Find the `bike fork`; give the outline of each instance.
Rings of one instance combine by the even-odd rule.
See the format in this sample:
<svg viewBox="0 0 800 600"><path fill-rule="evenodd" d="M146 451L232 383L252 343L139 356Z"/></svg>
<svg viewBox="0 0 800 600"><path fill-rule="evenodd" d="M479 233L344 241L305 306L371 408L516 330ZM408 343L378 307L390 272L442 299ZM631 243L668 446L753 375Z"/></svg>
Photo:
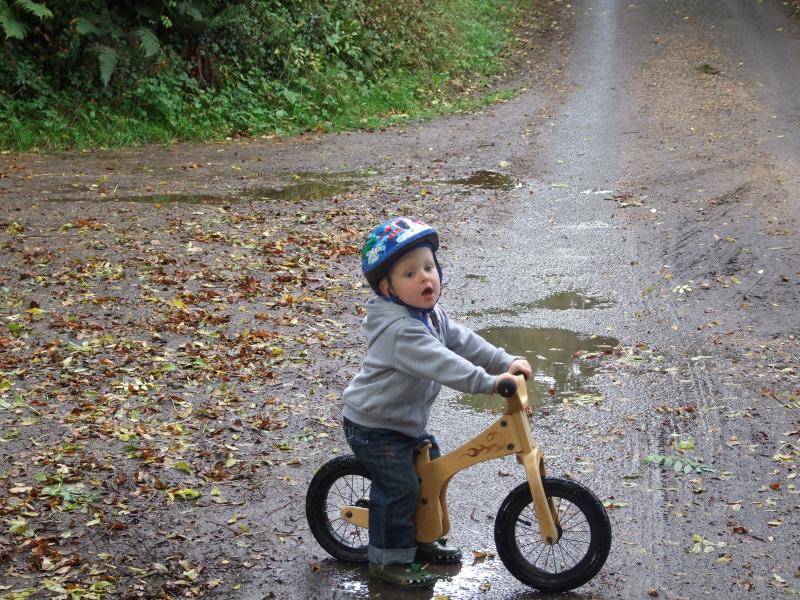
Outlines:
<svg viewBox="0 0 800 600"><path fill-rule="evenodd" d="M553 545L557 543L560 537L558 525L558 515L552 499L547 498L542 481L546 474L542 453L539 448L533 448L531 452L517 454L517 460L524 466L533 500L535 512L540 529L541 537L546 544Z"/></svg>

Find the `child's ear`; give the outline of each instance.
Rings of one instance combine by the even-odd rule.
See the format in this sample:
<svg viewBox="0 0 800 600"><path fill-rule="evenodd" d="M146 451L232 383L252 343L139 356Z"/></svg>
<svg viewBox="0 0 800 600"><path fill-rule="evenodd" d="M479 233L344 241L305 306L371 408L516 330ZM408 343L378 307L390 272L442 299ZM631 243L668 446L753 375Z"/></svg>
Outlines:
<svg viewBox="0 0 800 600"><path fill-rule="evenodd" d="M390 296L390 287L389 282L387 278L384 278L379 281L379 288L381 292L382 296L386 297Z"/></svg>

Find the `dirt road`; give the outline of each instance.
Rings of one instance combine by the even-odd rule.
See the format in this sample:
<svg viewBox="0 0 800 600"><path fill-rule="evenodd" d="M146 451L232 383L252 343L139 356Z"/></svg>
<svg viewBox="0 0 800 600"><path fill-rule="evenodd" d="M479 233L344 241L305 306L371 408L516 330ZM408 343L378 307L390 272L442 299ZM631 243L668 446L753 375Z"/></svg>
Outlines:
<svg viewBox="0 0 800 600"><path fill-rule="evenodd" d="M368 581L364 568L330 561L309 535L303 512L304 486L324 459L345 451L337 396L357 367L362 348L358 306L369 295L358 283L357 244L370 225L397 211L415 212L441 227L446 284L443 301L453 316L532 361L536 370L534 429L553 474L566 474L589 485L607 505L615 534L611 554L599 576L567 598L778 598L800 591L797 466L800 450L800 325L800 136L800 26L779 2L712 1L626 2L601 0L562 7L561 38L534 60L516 99L474 113L385 131L199 146L182 145L58 156L0 156L0 281L7 332L0 334L0 414L5 460L0 468L3 517L15 535L0 546L2 592L38 589L42 597L76 588L128 597L313 598L541 598L508 575L493 553L492 524L502 497L523 478L515 462L488 463L458 476L450 487L452 538L469 557L431 592L401 593ZM491 400L443 393L430 426L446 451L491 423ZM682 461L684 472L660 468L666 459Z"/></svg>

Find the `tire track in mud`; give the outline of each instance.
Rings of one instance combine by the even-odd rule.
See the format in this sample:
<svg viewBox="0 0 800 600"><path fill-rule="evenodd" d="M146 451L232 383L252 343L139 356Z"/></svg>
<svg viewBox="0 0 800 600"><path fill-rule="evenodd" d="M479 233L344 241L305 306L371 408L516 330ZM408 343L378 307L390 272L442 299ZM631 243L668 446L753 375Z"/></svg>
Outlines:
<svg viewBox="0 0 800 600"><path fill-rule="evenodd" d="M671 471L653 470L651 482L660 508L648 516L657 518L653 536L678 532L683 546L653 550L678 576L680 571L703 572L702 589L757 589L765 597L772 597L774 567L752 559L769 550L770 541L780 532L789 544L785 531L767 528L763 497L780 487L767 477L781 478L772 455L781 442L781 423L788 423L788 414L763 402L763 384L779 385L776 378L763 373L762 356L778 350L789 332L782 328L798 303L789 286L776 289L775 259L790 267L798 265L796 244L776 243L775 226L797 222L787 183L795 177L791 164L772 155L761 122L764 108L729 56L698 28L687 25L656 38L659 52L632 80L638 100L637 129L651 132L638 140L642 163L650 169L631 179L630 187L648 195L647 203L657 212L642 235L643 265L651 264L650 293L643 296L644 313L664 326L656 334L670 372L658 393L672 409L693 404L692 417L669 411L661 420L655 441L660 454L697 456L717 471L704 475L688 475L682 483ZM700 551L737 567L727 572L710 560L700 561L690 534L702 536ZM776 497L766 499L777 504L775 523L787 522L789 505ZM677 440L692 440L692 450L677 452ZM696 66L714 64L718 74L704 74Z"/></svg>
<svg viewBox="0 0 800 600"><path fill-rule="evenodd" d="M637 117L639 129L651 132L650 136L640 138L639 152L652 171L632 179L630 187L649 192L652 201L663 206L663 229L671 229L671 237L661 260L672 268L675 275L708 288L720 285L730 289L726 303L730 306L754 300L760 301L762 311L770 304L759 289L778 275L766 266L784 258L776 254L775 237L783 233L775 225L796 225L796 218L791 209L791 194L786 184L794 178L791 162L781 161L772 152L759 120L765 111L763 104L750 90L739 63L696 30L693 34L674 31L654 39L661 53L645 64L633 81L640 108ZM786 293L780 300L797 305L797 299ZM704 72L699 66L714 65L713 74ZM797 265L798 258L795 250L789 260Z"/></svg>
<svg viewBox="0 0 800 600"><path fill-rule="evenodd" d="M711 279L720 275L730 276L736 272L743 249L743 245L716 240L710 247L711 252L707 254L693 253L688 249L704 242L699 241L708 238L708 228L710 222L723 222L732 215L735 208L728 203L739 200L754 187L752 182L745 182L713 197L708 202L709 208L697 209L702 215L699 220L687 218L684 223L685 231L671 242L669 252L674 258L673 263L678 270L700 280Z"/></svg>
<svg viewBox="0 0 800 600"><path fill-rule="evenodd" d="M723 222L733 208L731 204L753 188L752 178L736 173L736 166L740 161L729 155L721 166L714 151L719 137L728 138L731 134L710 132L706 138L698 141L699 150L690 145L689 156L673 165L663 165L660 171L638 182L640 189L660 190L653 195L656 202L671 204L686 204L691 185L706 187L712 175L727 188L714 190L708 199L697 198L694 203L702 203L698 209L678 214L678 222L674 223L660 262L670 268L670 277L658 295L648 295L643 302L650 315L664 315L675 333L667 337L673 350L667 362L673 365L673 373L660 393L673 407L694 406L694 423L677 413L668 413L661 423L657 435L658 452L665 455L675 454L675 440L699 437L696 443L703 451L705 461L711 465L722 448L722 429L717 400L720 383L716 376L721 364L715 359L712 369L692 359L692 354L704 355L703 344L688 327L680 325L686 310L669 290L677 275L691 282L734 272L733 266L742 250L739 245L706 244L709 239L709 222ZM721 64L723 57L715 47L699 45L697 37L672 32L654 39L660 50L656 58L645 64L634 80L640 107L639 118L647 122L647 127L663 133L657 153L666 149L673 153L681 140L698 130L698 119L706 124L713 114L717 118L755 111L753 103L740 87L726 85L723 89L725 99L720 102L718 81L696 75L682 81L675 75L699 64ZM674 483L674 475L669 471L656 470L662 507L660 513L663 529L668 529L674 506L667 488ZM719 177L721 167L725 169L735 178ZM723 122L716 120L714 129L718 131ZM708 251L697 252L702 243ZM704 216L702 220L695 218L698 212ZM705 93L697 94L698 85Z"/></svg>

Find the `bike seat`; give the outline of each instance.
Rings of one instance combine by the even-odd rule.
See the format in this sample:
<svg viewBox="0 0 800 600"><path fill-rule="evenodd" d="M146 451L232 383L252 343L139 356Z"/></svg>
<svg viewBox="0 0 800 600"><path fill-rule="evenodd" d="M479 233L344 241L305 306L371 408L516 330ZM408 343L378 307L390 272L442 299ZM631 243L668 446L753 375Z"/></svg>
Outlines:
<svg viewBox="0 0 800 600"><path fill-rule="evenodd" d="M424 450L432 448L432 443L426 440L418 444L414 447L414 455L416 456L422 453Z"/></svg>

